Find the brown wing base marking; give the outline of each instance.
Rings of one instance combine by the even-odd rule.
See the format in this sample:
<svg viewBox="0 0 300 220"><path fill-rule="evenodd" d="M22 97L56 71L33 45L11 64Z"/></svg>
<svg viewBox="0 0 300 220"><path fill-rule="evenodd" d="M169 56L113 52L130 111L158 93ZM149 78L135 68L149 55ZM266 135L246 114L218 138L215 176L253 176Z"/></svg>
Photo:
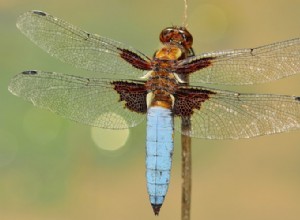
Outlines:
<svg viewBox="0 0 300 220"><path fill-rule="evenodd" d="M142 57L135 53L129 50L120 48L116 48L120 51L120 57L132 65L132 66L142 70L148 70L161 71L174 72L180 74L189 74L212 65L212 61L216 58L212 57L207 57L199 59L188 61L182 63L178 63L174 60L163 60L161 59L155 60L151 62L144 59Z"/></svg>
<svg viewBox="0 0 300 220"><path fill-rule="evenodd" d="M174 109L174 115L177 116L183 117L190 116L194 113L194 109L200 110L201 108L202 103L203 103L211 98L210 97L217 93L208 90L204 90L191 88L182 88L178 90L177 90L175 98Z"/></svg>
<svg viewBox="0 0 300 220"><path fill-rule="evenodd" d="M178 65L176 68L175 72L179 74L189 74L204 68L208 67L212 65L212 61L216 58L212 57L207 57L205 58L197 59L187 63L183 63L182 65Z"/></svg>
<svg viewBox="0 0 300 220"><path fill-rule="evenodd" d="M125 107L131 111L133 111L139 113L146 113L147 111L147 106L146 101L147 91L144 85L144 84L130 82L120 81L115 81L110 84L114 85L114 89L120 96L119 102L124 101L125 103L124 109Z"/></svg>
<svg viewBox="0 0 300 220"><path fill-rule="evenodd" d="M121 58L122 58L133 66L139 69L144 70L152 70L151 63L147 61L142 58L137 54L129 50L120 48L116 48L121 52L120 54Z"/></svg>

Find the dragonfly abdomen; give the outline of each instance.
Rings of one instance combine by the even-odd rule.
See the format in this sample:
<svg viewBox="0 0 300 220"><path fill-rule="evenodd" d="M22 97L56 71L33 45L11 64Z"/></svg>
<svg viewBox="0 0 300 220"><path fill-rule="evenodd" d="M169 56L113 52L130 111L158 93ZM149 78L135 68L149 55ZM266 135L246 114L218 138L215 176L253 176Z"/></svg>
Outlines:
<svg viewBox="0 0 300 220"><path fill-rule="evenodd" d="M158 106L153 106L148 109L147 116L147 133L146 156L146 165L147 187L150 200L152 206L155 214L158 215L161 206L163 202L168 189L170 178L171 163L171 159L173 152L173 118L172 113L170 109Z"/></svg>

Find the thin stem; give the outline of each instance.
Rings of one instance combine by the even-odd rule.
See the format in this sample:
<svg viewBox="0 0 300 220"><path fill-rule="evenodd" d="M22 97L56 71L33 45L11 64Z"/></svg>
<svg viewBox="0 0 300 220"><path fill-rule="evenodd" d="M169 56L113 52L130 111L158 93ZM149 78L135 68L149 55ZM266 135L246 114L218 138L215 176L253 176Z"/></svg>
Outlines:
<svg viewBox="0 0 300 220"><path fill-rule="evenodd" d="M187 20L188 14L187 16L188 4L188 0L184 0L184 8L183 23L183 27L187 27Z"/></svg>
<svg viewBox="0 0 300 220"><path fill-rule="evenodd" d="M191 128L190 118L182 118L182 123L181 127L182 131L181 139L182 149L182 181L183 179L182 186L182 196L181 215L181 219L184 220L190 220L190 216L191 196L191 169L192 171L191 162L191 137L183 134L185 133L185 132L190 130Z"/></svg>

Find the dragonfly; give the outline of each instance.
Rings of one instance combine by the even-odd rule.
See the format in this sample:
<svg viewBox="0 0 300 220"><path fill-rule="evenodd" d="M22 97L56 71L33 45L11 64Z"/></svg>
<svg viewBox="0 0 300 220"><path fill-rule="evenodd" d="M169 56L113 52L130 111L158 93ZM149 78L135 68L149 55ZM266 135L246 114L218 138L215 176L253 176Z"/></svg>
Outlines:
<svg viewBox="0 0 300 220"><path fill-rule="evenodd" d="M193 48L193 37L185 26L174 26L163 29L159 36L162 46L150 57L132 47L108 38L87 32L47 13L40 11L29 11L18 17L17 26L21 32L37 45L54 57L73 66L98 73L97 77L89 77L83 74L79 76L60 73L32 70L22 72L13 77L9 85L9 92L31 102L36 106L47 109L69 119L92 126L110 129L126 129L136 126L147 118L146 153L146 174L148 195L154 212L158 216L169 186L174 142L173 138L174 130L190 137L212 139L234 139L247 138L300 129L300 97L283 95L242 93L220 90L203 86L203 84L226 85L248 85L268 82L296 74L300 72L300 38L275 43L255 48L217 51L195 55ZM181 129L181 124L188 124L189 129Z"/></svg>

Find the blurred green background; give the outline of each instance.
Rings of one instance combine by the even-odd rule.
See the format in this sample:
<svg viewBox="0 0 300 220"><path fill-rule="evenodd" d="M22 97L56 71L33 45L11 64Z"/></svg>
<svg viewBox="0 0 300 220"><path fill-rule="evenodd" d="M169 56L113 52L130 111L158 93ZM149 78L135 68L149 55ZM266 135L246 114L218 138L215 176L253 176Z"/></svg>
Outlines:
<svg viewBox="0 0 300 220"><path fill-rule="evenodd" d="M175 148L171 184L159 217L154 216L147 196L145 178L145 123L122 134L115 131L105 132L65 120L49 112L37 108L8 92L7 86L11 77L24 70L36 69L77 74L85 73L51 57L33 44L17 30L15 23L17 16L26 11L36 9L48 12L90 32L99 34L128 44L151 56L159 45L158 34L164 27L183 23L183 0L154 0L150 1L132 0L39 1L29 0L0 0L0 67L1 71L0 82L1 113L0 118L0 220L37 220L124 219L180 219L181 186L180 135L175 135ZM221 220L267 220L293 220L300 219L300 131L280 134L245 140L231 141L213 141L193 139L193 164L192 219ZM233 48L254 47L300 36L300 0L249 1L229 0L214 0L208 1L190 0L188 15L189 30L194 35L194 48L196 52ZM294 76L271 83L255 86L229 88L238 91L300 95L300 76ZM101 147L119 144L111 141L126 141L125 145L117 150L105 150Z"/></svg>

